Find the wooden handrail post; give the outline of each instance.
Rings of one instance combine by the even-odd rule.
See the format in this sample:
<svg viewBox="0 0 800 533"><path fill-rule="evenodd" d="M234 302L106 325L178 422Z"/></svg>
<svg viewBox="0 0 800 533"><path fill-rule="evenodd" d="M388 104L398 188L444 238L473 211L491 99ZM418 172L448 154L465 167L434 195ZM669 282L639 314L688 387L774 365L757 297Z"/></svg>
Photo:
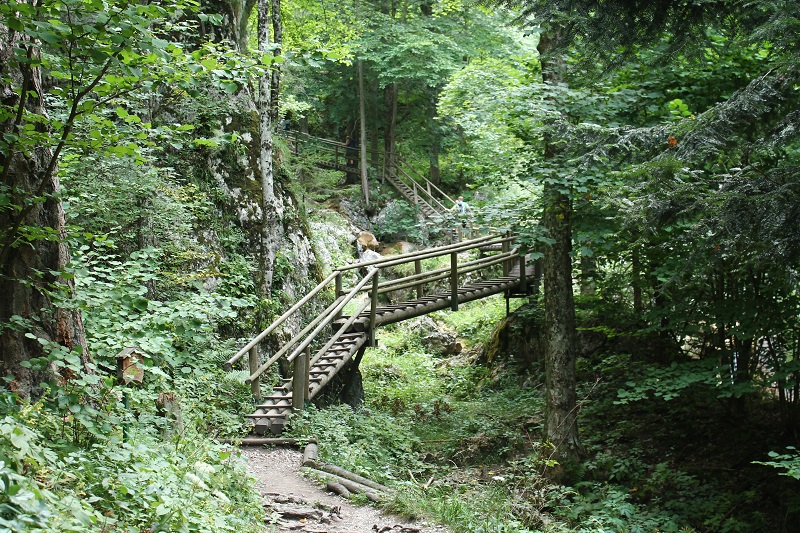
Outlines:
<svg viewBox="0 0 800 533"><path fill-rule="evenodd" d="M421 299L424 295L424 289L423 284L421 281L416 287L417 299ZM422 269L421 260L418 259L414 261L415 267L415 274L422 274Z"/></svg>
<svg viewBox="0 0 800 533"><path fill-rule="evenodd" d="M503 276L508 278L509 272L509 262L504 260L503 265ZM510 245L509 241L505 240L507 241L503 241L501 245L502 253L506 253L509 251ZM508 237L508 233L506 233L506 237Z"/></svg>
<svg viewBox="0 0 800 533"><path fill-rule="evenodd" d="M249 362L249 369L251 374L255 372L259 368L260 364L258 353L258 349L257 345L250 348L248 356ZM256 379L251 382L251 390L253 395L255 399L260 399L261 395L260 386L260 379Z"/></svg>
<svg viewBox="0 0 800 533"><path fill-rule="evenodd" d="M457 262L458 254L457 252L451 252L451 277L451 310L456 311L458 310L458 286L459 282L458 277L458 266Z"/></svg>
<svg viewBox="0 0 800 533"><path fill-rule="evenodd" d="M305 366L304 389L304 401L310 401L310 388L311 350L310 346L306 347L305 360L306 358Z"/></svg>
<svg viewBox="0 0 800 533"><path fill-rule="evenodd" d="M378 298L379 272L376 273L372 281L372 287L370 295L371 297L370 312L369 325L370 329L369 336L369 346L376 346L375 332L376 328L375 325L377 304Z"/></svg>
<svg viewBox="0 0 800 533"><path fill-rule="evenodd" d="M419 200L418 196L417 185L416 181L412 180L414 201L415 205L419 205Z"/></svg>
<svg viewBox="0 0 800 533"><path fill-rule="evenodd" d="M336 273L335 282L335 299L339 298L342 294L342 272L340 271ZM337 312L333 320L338 320L341 316L342 312Z"/></svg>
<svg viewBox="0 0 800 533"><path fill-rule="evenodd" d="M521 253L519 257L520 277L520 290L523 294L527 292L527 284L526 261L526 257L525 253Z"/></svg>
<svg viewBox="0 0 800 533"><path fill-rule="evenodd" d="M306 381L306 377L308 372L307 365L307 359L305 355L296 357L293 362L292 391L292 407L295 412L303 411L305 398L307 394L306 390L308 387Z"/></svg>

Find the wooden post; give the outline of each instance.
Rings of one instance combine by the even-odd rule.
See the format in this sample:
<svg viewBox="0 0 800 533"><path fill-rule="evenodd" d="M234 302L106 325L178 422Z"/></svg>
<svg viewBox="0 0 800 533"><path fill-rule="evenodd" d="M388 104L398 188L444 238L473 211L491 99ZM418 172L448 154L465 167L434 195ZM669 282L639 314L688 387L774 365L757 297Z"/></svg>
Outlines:
<svg viewBox="0 0 800 533"><path fill-rule="evenodd" d="M519 255L520 277L520 292L524 294L527 293L526 258L525 254L523 253Z"/></svg>
<svg viewBox="0 0 800 533"><path fill-rule="evenodd" d="M417 182L412 180L414 201L415 205L419 205L417 186Z"/></svg>
<svg viewBox="0 0 800 533"><path fill-rule="evenodd" d="M249 351L249 368L251 375L259 368L260 364L258 354L258 350L257 346L253 346ZM253 395L256 399L260 399L261 395L260 386L260 379L256 379L251 382L251 390Z"/></svg>
<svg viewBox="0 0 800 533"><path fill-rule="evenodd" d="M454 312L458 310L458 286L459 282L458 277L458 266L457 262L458 254L457 252L451 252L451 281L451 308Z"/></svg>
<svg viewBox="0 0 800 533"><path fill-rule="evenodd" d="M306 383L307 367L307 359L305 354L295 358L293 364L292 389L292 407L295 412L299 412L303 410L304 406L305 398L307 394L306 390L308 387Z"/></svg>
<svg viewBox="0 0 800 533"><path fill-rule="evenodd" d="M335 282L335 299L342 295L342 272L340 271L336 273ZM334 320L338 320L342 315L341 310L335 314Z"/></svg>
<svg viewBox="0 0 800 533"><path fill-rule="evenodd" d="M501 252L505 254L509 251L510 246L510 242L504 239L501 246ZM503 277L508 277L509 273L509 261L503 261ZM506 233L506 237L508 237L508 233Z"/></svg>
<svg viewBox="0 0 800 533"><path fill-rule="evenodd" d="M372 280L370 315L370 320L369 346L376 347L375 332L376 328L375 325L378 296L379 272L376 272Z"/></svg>
<svg viewBox="0 0 800 533"><path fill-rule="evenodd" d="M310 400L310 378L311 356L311 350L310 346L306 347L305 356L306 360L305 365L306 370L304 380L304 402Z"/></svg>
<svg viewBox="0 0 800 533"><path fill-rule="evenodd" d="M426 180L427 188L427 192L429 197L432 197L431 189L431 185L430 181Z"/></svg>
<svg viewBox="0 0 800 533"><path fill-rule="evenodd" d="M416 287L417 299L421 299L424 295L424 289L423 284L420 280ZM415 267L415 274L422 274L422 268L421 261L422 260L418 259L414 261Z"/></svg>

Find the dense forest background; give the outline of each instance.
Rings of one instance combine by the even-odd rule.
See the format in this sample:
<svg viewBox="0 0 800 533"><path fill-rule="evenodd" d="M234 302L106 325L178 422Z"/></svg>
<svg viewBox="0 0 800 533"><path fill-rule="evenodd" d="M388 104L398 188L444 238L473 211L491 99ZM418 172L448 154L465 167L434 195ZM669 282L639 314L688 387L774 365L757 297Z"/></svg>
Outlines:
<svg viewBox="0 0 800 533"><path fill-rule="evenodd" d="M382 174L398 160L472 206L473 225L511 232L543 263L543 293L509 303L497 298L385 330L361 363L364 394L358 407L318 402L291 421L290 436L319 439L324 459L403 490L385 505L390 511L440 522L457 532L596 531L795 531L800 520L800 361L799 235L800 5L791 1L528 1L472 3L453 0L324 2L247 0L143 2L120 0L9 0L0 5L0 316L0 530L16 531L270 531L269 518L234 449L221 441L247 435L254 404L243 366L226 372L222 363L335 267L355 260L357 232L370 231L390 250L435 246L452 235L452 218L431 223L387 185ZM298 134L359 142L359 175L320 168L321 155L297 150ZM133 369L117 374L120 355L133 356ZM459 353L443 350L442 337L465 347Z"/></svg>

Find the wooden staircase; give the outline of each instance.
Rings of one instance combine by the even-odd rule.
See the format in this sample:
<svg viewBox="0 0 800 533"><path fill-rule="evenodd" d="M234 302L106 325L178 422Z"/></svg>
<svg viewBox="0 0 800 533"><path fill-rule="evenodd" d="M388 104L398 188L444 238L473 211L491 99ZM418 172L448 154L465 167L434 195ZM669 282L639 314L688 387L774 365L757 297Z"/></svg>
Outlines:
<svg viewBox="0 0 800 533"><path fill-rule="evenodd" d="M458 310L460 304L502 293L509 297L526 295L538 287L537 268L529 262L530 256L510 247L514 238L509 236L489 236L427 250L341 267L335 271L228 361L224 364L229 371L238 359L249 353L251 374L248 380L256 397L260 397L260 377L266 369L283 357L294 364L293 376L274 387L269 395L262 397L254 413L246 416L253 421L255 434L279 434L284 428L291 414L302 409L305 403L311 400L351 361L357 366L364 349L375 344L375 332L378 327L445 309ZM258 344L333 282L335 286L336 299L264 364L260 364ZM403 278L380 281L381 269L414 262L415 273ZM417 299L394 303L378 304L379 295L410 288L416 291ZM342 287L344 273L365 267L373 267L347 292ZM491 248L499 246L499 254L459 262L459 254ZM422 260L450 256L450 266L423 271ZM348 316L341 312L360 293L369 294L369 301L356 306L356 310ZM486 272L490 276L462 285L458 283L466 273ZM426 288L434 283L451 287L449 291L425 294ZM322 345L312 358L310 346L315 342ZM327 336L319 334L332 329L333 333Z"/></svg>
<svg viewBox="0 0 800 533"><path fill-rule="evenodd" d="M383 167L383 178L411 204L417 206L425 218L431 220L442 220L446 218L455 201L424 176L419 174L397 157L387 158L385 152L381 151L367 150L371 155L389 163ZM301 148L305 151L316 151L321 157L315 164L322 168L337 170L351 174L360 174L360 167L346 165L346 148L343 143L296 132L291 132L295 155L299 155Z"/></svg>
<svg viewBox="0 0 800 533"><path fill-rule="evenodd" d="M323 388L353 357L367 341L367 333L363 332L346 333L326 351L310 362L308 377L309 388L302 401L311 401ZM263 402L257 406L255 412L245 416L253 421L254 426L253 430L257 435L262 435L268 432L275 434L281 433L289 416L293 411L292 403L293 399L293 386L292 379L284 379L282 384L274 387L271 395L262 398Z"/></svg>

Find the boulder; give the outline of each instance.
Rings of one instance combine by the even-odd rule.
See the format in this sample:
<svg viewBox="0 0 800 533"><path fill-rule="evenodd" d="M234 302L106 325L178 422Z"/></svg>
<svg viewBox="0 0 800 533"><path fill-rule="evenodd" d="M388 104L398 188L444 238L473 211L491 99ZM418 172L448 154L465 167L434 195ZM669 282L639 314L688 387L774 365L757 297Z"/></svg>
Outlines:
<svg viewBox="0 0 800 533"><path fill-rule="evenodd" d="M362 250L370 250L375 251L379 248L380 244L376 238L374 234L366 231L362 231L358 236L357 240L358 244Z"/></svg>

